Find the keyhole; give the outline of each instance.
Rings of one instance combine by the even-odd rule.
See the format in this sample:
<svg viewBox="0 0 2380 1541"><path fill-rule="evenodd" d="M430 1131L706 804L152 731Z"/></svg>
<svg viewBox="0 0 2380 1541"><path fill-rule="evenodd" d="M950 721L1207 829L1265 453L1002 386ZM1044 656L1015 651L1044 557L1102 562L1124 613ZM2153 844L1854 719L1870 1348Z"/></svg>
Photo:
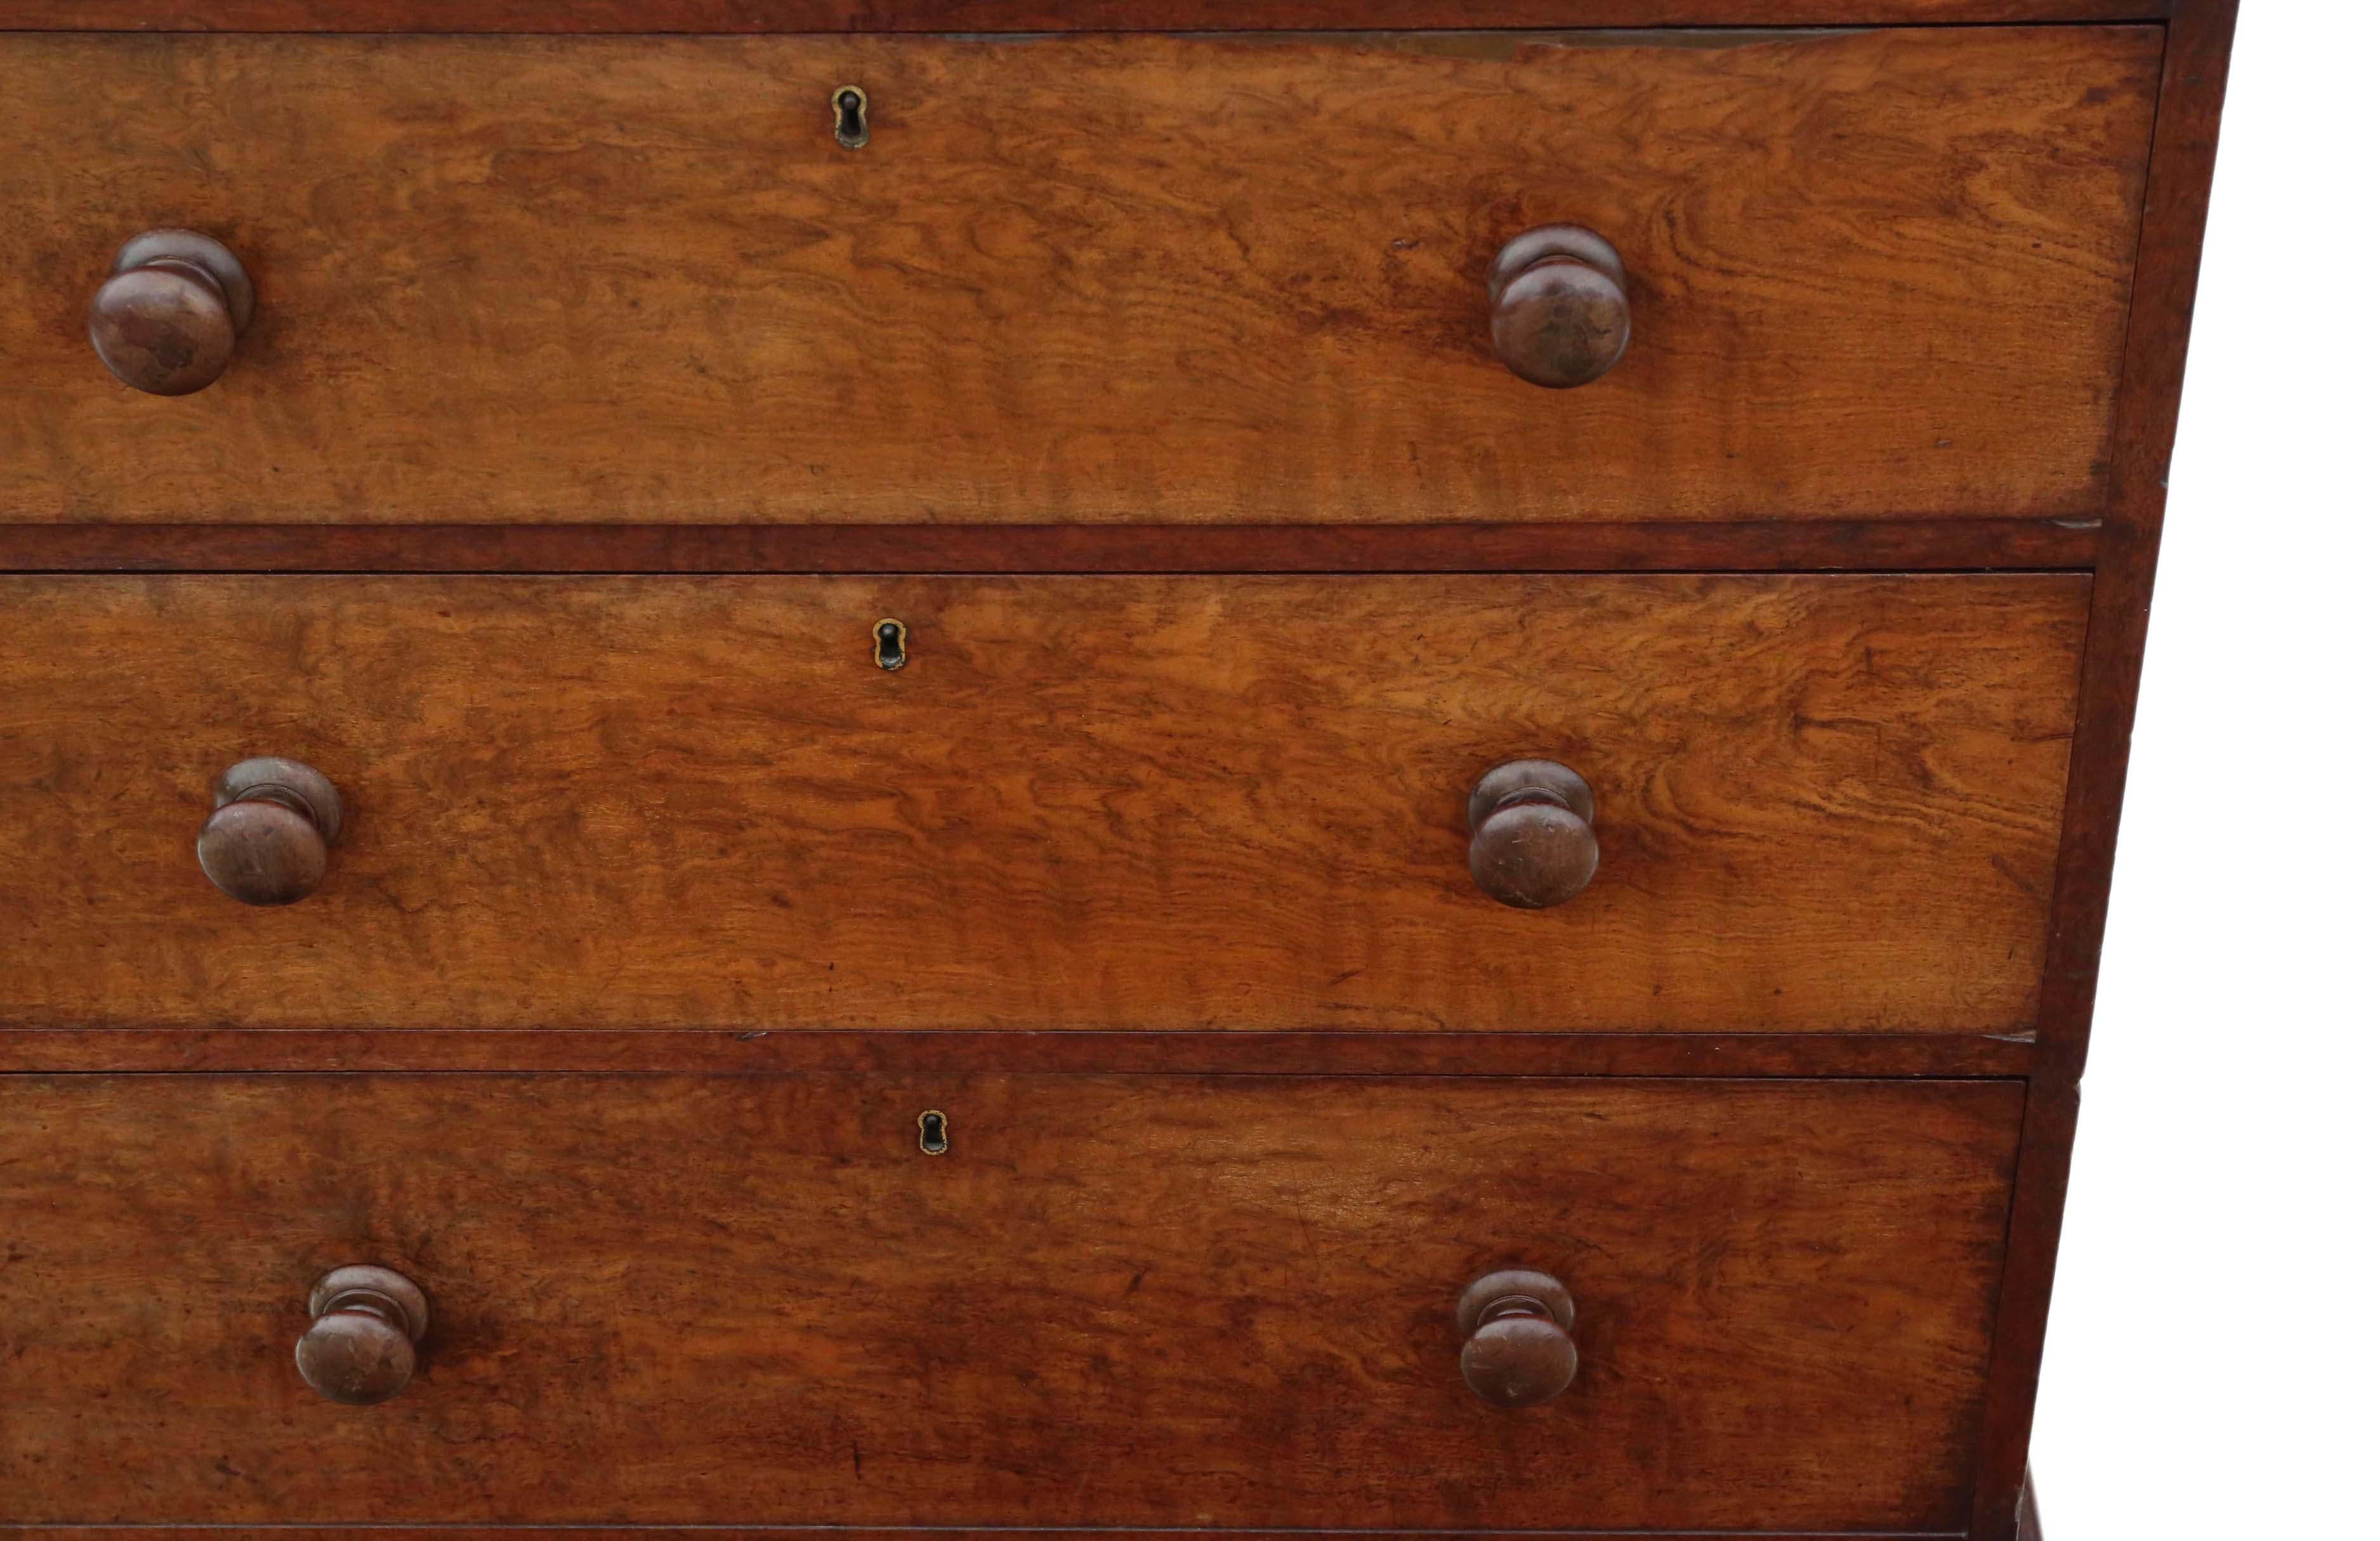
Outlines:
<svg viewBox="0 0 2380 1541"><path fill-rule="evenodd" d="M907 661L905 650L906 629L904 624L894 618L879 621L875 628L875 653L878 665L888 672L903 668Z"/></svg>
<svg viewBox="0 0 2380 1541"><path fill-rule="evenodd" d="M948 1121L945 1114L938 1110L929 1110L918 1115L919 1147L926 1154L938 1156L946 1153L949 1148Z"/></svg>
<svg viewBox="0 0 2380 1541"><path fill-rule="evenodd" d="M864 91L855 86L845 86L837 90L832 98L835 117L835 137L839 144L847 149L856 150L866 145L868 140L867 117L868 97Z"/></svg>

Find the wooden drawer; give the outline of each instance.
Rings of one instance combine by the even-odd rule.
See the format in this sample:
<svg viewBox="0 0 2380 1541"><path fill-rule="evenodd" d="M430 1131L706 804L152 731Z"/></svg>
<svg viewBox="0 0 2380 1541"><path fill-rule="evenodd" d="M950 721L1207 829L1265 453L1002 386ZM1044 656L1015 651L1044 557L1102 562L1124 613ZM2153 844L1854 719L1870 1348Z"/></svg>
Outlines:
<svg viewBox="0 0 2380 1541"><path fill-rule="evenodd" d="M18 35L0 38L0 518L22 521L1308 522L2098 515L2105 498L2113 389L2138 229L2161 33L2155 26L1864 30L1040 38L526 38ZM200 227L238 253L260 298L228 374L195 396L152 399L117 383L91 356L84 309L127 237L161 224ZM1485 279L1504 242L1560 222L1602 231L1626 263L1633 342L1616 370L1576 391L1525 385L1490 350ZM866 147L839 145L829 99L846 84L868 93Z"/></svg>
<svg viewBox="0 0 2380 1541"><path fill-rule="evenodd" d="M1964 1514L2022 1089L2015 1083L1544 1081L1231 1077L544 1077L393 1076L0 1078L0 1210L11 1217L0 1304L8 1347L8 1438L0 1441L0 1519L103 1522L609 1522L1953 1531ZM354 1263L394 1268L427 1292L430 1323L410 1383L379 1406L340 1406L311 1392L291 1363L318 1275ZM1576 1301L1577 1380L1540 1406L1500 1410L1465 1388L1454 1307L1473 1279L1516 1265L1558 1276ZM919 1150L922 1110L948 1118L947 1153Z"/></svg>
<svg viewBox="0 0 2380 1541"><path fill-rule="evenodd" d="M766 577L676 578L128 576L0 579L0 1025L29 1026L1321 1028L2022 1031L2037 998L2088 588L2080 575L1913 576ZM191 851L219 771L260 753L311 763L345 795L346 823L318 892L283 910L242 906L209 884ZM1577 898L1534 913L1491 902L1474 880L1468 797L1491 767L1536 756L1570 765L1591 786L1601 868ZM879 667L876 629L905 624L904 668Z"/></svg>

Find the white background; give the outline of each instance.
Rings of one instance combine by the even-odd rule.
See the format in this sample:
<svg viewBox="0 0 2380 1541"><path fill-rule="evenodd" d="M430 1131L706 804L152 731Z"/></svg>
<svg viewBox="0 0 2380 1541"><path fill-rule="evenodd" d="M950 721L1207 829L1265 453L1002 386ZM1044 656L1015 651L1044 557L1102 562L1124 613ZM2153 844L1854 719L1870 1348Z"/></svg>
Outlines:
<svg viewBox="0 0 2380 1541"><path fill-rule="evenodd" d="M2227 103L2094 1033L2033 1451L2047 1541L2334 1541L2379 1536L2380 1318L2380 903L2374 807L2380 797L2380 27L2362 0L2245 0Z"/></svg>

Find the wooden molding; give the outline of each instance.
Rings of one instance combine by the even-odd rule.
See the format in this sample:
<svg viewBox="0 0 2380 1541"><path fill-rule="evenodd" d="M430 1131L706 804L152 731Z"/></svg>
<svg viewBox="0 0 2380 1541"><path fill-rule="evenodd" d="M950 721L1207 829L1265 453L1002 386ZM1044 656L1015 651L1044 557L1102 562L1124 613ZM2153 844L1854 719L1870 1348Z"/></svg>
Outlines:
<svg viewBox="0 0 2380 1541"><path fill-rule="evenodd" d="M141 30L535 32L569 33L885 31L1016 32L1123 30L1215 30L1739 26L1756 27L2158 20L2171 13L2173 0L1386 0L1362 6L1326 0L0 0L0 29L39 30Z"/></svg>
<svg viewBox="0 0 2380 1541"><path fill-rule="evenodd" d="M2099 559L2100 521L2010 518L1568 525L1455 524L1420 526L886 526L335 525L0 525L0 572L972 573L1321 572L2029 570L2089 568Z"/></svg>
<svg viewBox="0 0 2380 1541"><path fill-rule="evenodd" d="M2169 30L2119 407L2111 513L2095 589L2082 682L2082 714L2073 746L2042 1009L2040 1061L2028 1101L1970 1532L1975 1541L2010 1541L2019 1535L2034 1411L2112 874L2114 851L2187 347L2238 0L2187 0Z"/></svg>
<svg viewBox="0 0 2380 1541"><path fill-rule="evenodd" d="M1030 1074L1287 1074L1459 1076L2011 1077L2028 1073L2034 1050L2029 1035L1599 1033L976 1031L524 1030L208 1029L0 1029L0 1073L596 1072L600 1073L1002 1072Z"/></svg>
<svg viewBox="0 0 2380 1541"><path fill-rule="evenodd" d="M372 1525L362 1530L374 1541L662 1541L672 1536L692 1541L762 1541L766 1538L819 1537L818 1527L443 1526ZM1187 1534L1203 1541L1269 1541L1281 1532L1239 1530L1157 1531L967 1527L913 1531L840 1528L825 1532L836 1541L1179 1541ZM225 1526L155 1526L0 1525L0 1536L54 1537L60 1541L223 1541ZM1654 1541L1645 1532L1532 1530L1524 1532L1443 1532L1306 1531L1296 1533L1301 1541L1366 1541L1381 1537L1434 1535L1461 1536L1465 1541ZM1791 1541L1960 1541L1959 1532L1796 1532ZM359 1530L339 1526L272 1526L273 1541L355 1541ZM1663 1531L1657 1541L1777 1541L1776 1533Z"/></svg>

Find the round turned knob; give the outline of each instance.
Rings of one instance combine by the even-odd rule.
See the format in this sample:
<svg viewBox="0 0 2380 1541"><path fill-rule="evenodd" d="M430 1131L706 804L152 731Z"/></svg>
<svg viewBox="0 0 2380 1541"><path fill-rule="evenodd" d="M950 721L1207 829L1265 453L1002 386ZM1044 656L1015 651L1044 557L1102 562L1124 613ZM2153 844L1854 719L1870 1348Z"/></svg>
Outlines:
<svg viewBox="0 0 2380 1541"><path fill-rule="evenodd" d="M428 1304L421 1290L401 1275L376 1266L338 1268L322 1278L313 1288L308 1308L315 1319L297 1343L296 1361L307 1384L334 1401L367 1406L388 1400L407 1385L416 1365L416 1348L428 1327Z"/></svg>
<svg viewBox="0 0 2380 1541"><path fill-rule="evenodd" d="M1599 378L1620 362L1631 337L1631 318L1623 267L1617 250L1601 236L1578 226L1552 225L1530 230L1506 244L1496 260L1488 279L1491 340L1498 355L1519 378L1549 388L1573 388Z"/></svg>
<svg viewBox="0 0 2380 1541"><path fill-rule="evenodd" d="M1484 775L1469 796L1470 868L1477 886L1490 897L1513 907L1536 909L1560 904L1582 892L1597 873L1600 848L1592 828L1594 796L1584 780L1566 766L1548 760L1519 760L1500 766Z"/></svg>
<svg viewBox="0 0 2380 1541"><path fill-rule="evenodd" d="M158 229L133 237L118 252L112 273L94 295L88 310L88 334L101 359L121 381L145 393L171 396L200 391L222 376L254 310L254 291L244 268L231 251L211 237L184 229Z"/></svg>
<svg viewBox="0 0 2380 1541"><path fill-rule="evenodd" d="M1501 1408L1521 1408L1547 1401L1565 1389L1574 1378L1579 1358L1571 1334L1575 1321L1574 1304L1567 1289L1551 1276L1529 1270L1502 1270L1481 1277L1464 1291L1457 1305L1457 1327L1465 1340L1460 1359L1464 1382L1486 1401Z"/></svg>
<svg viewBox="0 0 2380 1541"><path fill-rule="evenodd" d="M224 772L215 788L215 811L206 819L197 839L197 852L202 870L218 888L237 900L257 906L293 904L316 891L326 870L328 848L339 839L344 818L340 796L325 776L301 762L273 757L245 759Z"/></svg>

